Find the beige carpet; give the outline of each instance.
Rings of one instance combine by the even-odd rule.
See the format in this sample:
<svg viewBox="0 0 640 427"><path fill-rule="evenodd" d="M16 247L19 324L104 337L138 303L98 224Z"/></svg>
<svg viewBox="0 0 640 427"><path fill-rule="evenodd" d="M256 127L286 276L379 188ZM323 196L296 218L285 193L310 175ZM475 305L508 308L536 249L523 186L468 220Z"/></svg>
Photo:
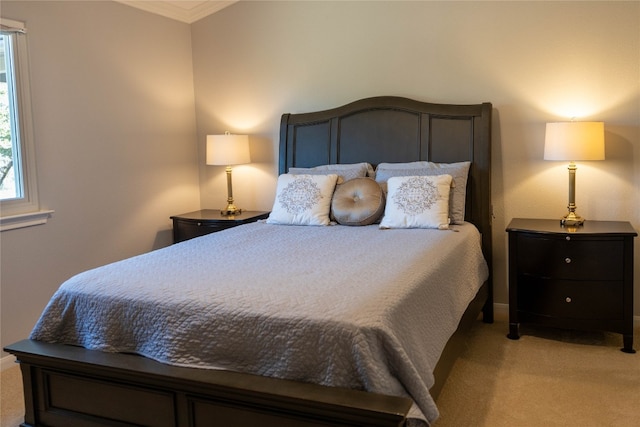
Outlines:
<svg viewBox="0 0 640 427"><path fill-rule="evenodd" d="M481 324L475 328L467 350L457 362L437 402L441 415L434 427L454 427L472 426L477 427L526 426L599 427L607 426L626 427L640 426L640 353L628 354L621 352L622 342L621 334L569 331L522 325L520 341L506 339L507 321L501 318L492 325ZM635 328L634 349L640 349L640 328Z"/></svg>
<svg viewBox="0 0 640 427"><path fill-rule="evenodd" d="M465 353L457 362L438 400L441 416L433 427L499 427L503 426L516 427L538 426L553 427L602 427L606 426L627 427L640 426L640 354L627 354L620 352L621 336L617 334L569 331L529 327L521 327L522 337L517 341L506 339L507 323L505 319L497 319L496 323L489 326L478 321ZM16 366L2 372L0 384L1 392L1 427L17 427L24 418L20 370ZM640 329L636 328L633 347L640 350Z"/></svg>
<svg viewBox="0 0 640 427"><path fill-rule="evenodd" d="M20 423L24 421L24 409L22 385L22 377L18 365L2 371L0 378L0 427L17 427Z"/></svg>

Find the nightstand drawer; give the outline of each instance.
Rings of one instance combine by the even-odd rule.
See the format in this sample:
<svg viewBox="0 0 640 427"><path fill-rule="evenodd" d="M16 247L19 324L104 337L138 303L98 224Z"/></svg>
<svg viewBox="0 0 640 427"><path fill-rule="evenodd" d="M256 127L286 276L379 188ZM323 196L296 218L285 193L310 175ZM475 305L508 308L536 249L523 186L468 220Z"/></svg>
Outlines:
<svg viewBox="0 0 640 427"><path fill-rule="evenodd" d="M524 275L518 278L518 311L544 316L548 316L556 318L577 319L623 320L623 281L582 281L578 282L562 280L543 279Z"/></svg>
<svg viewBox="0 0 640 427"><path fill-rule="evenodd" d="M182 241L219 231L223 229L235 226L232 222L226 225L216 224L211 224L204 222L185 221L177 220L174 224L175 231L177 241Z"/></svg>
<svg viewBox="0 0 640 427"><path fill-rule="evenodd" d="M173 229L174 243L180 242L244 224L252 223L259 220L268 218L270 212L260 211L246 211L233 215L221 215L219 210L203 209L205 210L196 211L170 217L173 221Z"/></svg>
<svg viewBox="0 0 640 427"><path fill-rule="evenodd" d="M555 238L542 237L526 234L518 234L518 247L526 248L526 251L519 251L517 258L517 268L520 273L546 278L581 280L623 280L624 246L622 239L598 240L559 237Z"/></svg>

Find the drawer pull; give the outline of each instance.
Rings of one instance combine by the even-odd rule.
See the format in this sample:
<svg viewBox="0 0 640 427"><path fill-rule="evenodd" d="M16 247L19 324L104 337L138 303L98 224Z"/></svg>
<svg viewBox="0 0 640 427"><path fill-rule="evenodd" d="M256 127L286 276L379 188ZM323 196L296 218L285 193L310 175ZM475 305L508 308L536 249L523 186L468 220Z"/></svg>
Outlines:
<svg viewBox="0 0 640 427"><path fill-rule="evenodd" d="M566 297L565 300L567 303L571 303L572 301L571 297Z"/></svg>
<svg viewBox="0 0 640 427"><path fill-rule="evenodd" d="M566 259L565 257L565 262L566 264L570 264L572 262L571 258L567 257Z"/></svg>
<svg viewBox="0 0 640 427"><path fill-rule="evenodd" d="M570 236L566 236L565 238L568 242L569 240L570 242L571 238Z"/></svg>
<svg viewBox="0 0 640 427"><path fill-rule="evenodd" d="M202 224L203 223L199 222L198 221L197 226L202 226Z"/></svg>

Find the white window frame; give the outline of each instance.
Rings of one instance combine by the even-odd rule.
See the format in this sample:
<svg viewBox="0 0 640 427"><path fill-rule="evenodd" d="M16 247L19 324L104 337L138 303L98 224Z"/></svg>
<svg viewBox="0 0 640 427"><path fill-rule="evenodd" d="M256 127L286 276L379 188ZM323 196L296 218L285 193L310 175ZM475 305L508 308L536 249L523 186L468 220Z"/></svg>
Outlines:
<svg viewBox="0 0 640 427"><path fill-rule="evenodd" d="M13 53L13 76L15 80L15 95L17 106L18 123L17 136L20 149L21 197L0 201L0 231L8 230L46 223L53 211L40 209L38 194L31 103L28 56L25 25L21 22L0 18L2 32L11 36Z"/></svg>

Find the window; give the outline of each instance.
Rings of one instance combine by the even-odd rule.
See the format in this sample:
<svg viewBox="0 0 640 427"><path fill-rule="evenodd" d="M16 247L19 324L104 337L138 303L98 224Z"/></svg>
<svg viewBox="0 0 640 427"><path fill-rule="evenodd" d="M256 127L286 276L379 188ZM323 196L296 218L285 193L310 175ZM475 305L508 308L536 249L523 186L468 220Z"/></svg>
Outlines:
<svg viewBox="0 0 640 427"><path fill-rule="evenodd" d="M0 56L2 60L0 64L0 199L5 200L18 198L23 196L20 171L20 147L18 143L18 129L16 125L17 115L15 97L15 85L13 79L13 72L7 70L13 70L13 57L12 40L10 35L0 34Z"/></svg>
<svg viewBox="0 0 640 427"><path fill-rule="evenodd" d="M31 113L26 38L26 29L22 23L1 18L0 23L0 231L44 223L52 212L40 210L38 201Z"/></svg>

